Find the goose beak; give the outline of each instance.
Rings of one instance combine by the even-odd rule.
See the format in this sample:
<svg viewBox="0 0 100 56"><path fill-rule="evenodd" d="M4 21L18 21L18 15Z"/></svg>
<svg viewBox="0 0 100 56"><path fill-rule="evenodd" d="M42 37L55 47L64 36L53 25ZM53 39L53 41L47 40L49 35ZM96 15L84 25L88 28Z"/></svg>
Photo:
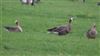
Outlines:
<svg viewBox="0 0 100 56"><path fill-rule="evenodd" d="M70 20L73 21L73 17L71 17Z"/></svg>
<svg viewBox="0 0 100 56"><path fill-rule="evenodd" d="M15 20L15 23L19 21L17 20Z"/></svg>

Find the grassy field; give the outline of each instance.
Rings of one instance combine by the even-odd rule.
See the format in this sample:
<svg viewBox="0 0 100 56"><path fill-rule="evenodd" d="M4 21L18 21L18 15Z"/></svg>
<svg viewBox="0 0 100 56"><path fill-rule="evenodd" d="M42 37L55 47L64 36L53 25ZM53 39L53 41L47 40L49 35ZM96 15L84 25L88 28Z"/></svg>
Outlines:
<svg viewBox="0 0 100 56"><path fill-rule="evenodd" d="M98 6L97 7L96 2L100 1L100 0L86 0L86 3L81 2L83 1L78 0L74 1L68 0L40 0L42 1L38 4L35 4L35 6L27 5L22 5L19 0L0 0L1 5L0 6L0 22L1 26L0 29L1 33L0 36L0 56L99 56L100 54L100 18L100 6ZM75 17L73 22L72 25L72 32L67 35L62 36L54 35L56 34L51 34L47 33L47 29L52 27L65 24L68 20L68 16L71 15ZM19 33L6 32L2 26L9 25L13 26L16 19L18 19L19 20L21 25L23 28L23 32ZM86 31L90 28L93 23L96 23L98 34L95 40L93 39L86 39L88 38L84 35Z"/></svg>

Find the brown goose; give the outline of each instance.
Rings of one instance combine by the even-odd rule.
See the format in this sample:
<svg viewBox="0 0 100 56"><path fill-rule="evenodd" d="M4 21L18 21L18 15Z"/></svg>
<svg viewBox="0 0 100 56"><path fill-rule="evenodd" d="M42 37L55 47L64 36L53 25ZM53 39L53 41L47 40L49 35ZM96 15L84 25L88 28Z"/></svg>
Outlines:
<svg viewBox="0 0 100 56"><path fill-rule="evenodd" d="M64 26L59 26L48 29L49 32L52 33L57 33L59 35L64 35L70 32L71 30L71 23L73 19L73 18L72 16L69 20L68 24Z"/></svg>
<svg viewBox="0 0 100 56"><path fill-rule="evenodd" d="M88 30L86 34L89 39L92 38L90 39L95 39L96 35L97 35L96 26L94 23L93 26Z"/></svg>
<svg viewBox="0 0 100 56"><path fill-rule="evenodd" d="M18 20L16 20L16 26L4 26L5 29L9 32L22 32L23 31L20 25L19 24Z"/></svg>

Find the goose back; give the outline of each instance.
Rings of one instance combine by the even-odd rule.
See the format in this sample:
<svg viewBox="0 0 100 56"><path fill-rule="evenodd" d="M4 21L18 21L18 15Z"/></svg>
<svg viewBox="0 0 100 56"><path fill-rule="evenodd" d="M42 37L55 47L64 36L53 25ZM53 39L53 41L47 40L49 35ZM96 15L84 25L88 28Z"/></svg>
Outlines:
<svg viewBox="0 0 100 56"><path fill-rule="evenodd" d="M16 27L4 26L5 29L10 32L22 32L22 30L17 27Z"/></svg>
<svg viewBox="0 0 100 56"><path fill-rule="evenodd" d="M64 35L70 32L71 30L71 26L72 18L70 18L68 22L69 23L63 26L54 27L47 30L50 32L57 32L59 36L60 35Z"/></svg>
<svg viewBox="0 0 100 56"><path fill-rule="evenodd" d="M95 39L97 34L96 26L94 24L87 32L86 34L88 38Z"/></svg>
<svg viewBox="0 0 100 56"><path fill-rule="evenodd" d="M5 29L10 32L22 32L23 31L20 25L19 26L19 22L16 20L15 24L16 22L16 26L4 26Z"/></svg>

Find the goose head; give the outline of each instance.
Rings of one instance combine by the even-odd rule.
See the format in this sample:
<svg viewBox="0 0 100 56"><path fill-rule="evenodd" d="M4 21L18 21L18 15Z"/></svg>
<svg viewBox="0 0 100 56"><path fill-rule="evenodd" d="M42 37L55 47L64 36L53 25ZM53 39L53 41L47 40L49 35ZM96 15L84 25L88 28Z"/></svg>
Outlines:
<svg viewBox="0 0 100 56"><path fill-rule="evenodd" d="M15 20L16 27L17 26L19 26L19 24L18 20Z"/></svg>
<svg viewBox="0 0 100 56"><path fill-rule="evenodd" d="M96 29L96 24L94 22L91 27L91 29Z"/></svg>
<svg viewBox="0 0 100 56"><path fill-rule="evenodd" d="M93 27L94 28L96 28L96 24L94 22Z"/></svg>
<svg viewBox="0 0 100 56"><path fill-rule="evenodd" d="M15 23L17 28L22 32L23 31L20 25L19 24L18 20L16 20Z"/></svg>
<svg viewBox="0 0 100 56"><path fill-rule="evenodd" d="M90 29L92 31L96 31L96 24L94 23Z"/></svg>
<svg viewBox="0 0 100 56"><path fill-rule="evenodd" d="M73 20L73 17L70 17L69 22L70 24Z"/></svg>

